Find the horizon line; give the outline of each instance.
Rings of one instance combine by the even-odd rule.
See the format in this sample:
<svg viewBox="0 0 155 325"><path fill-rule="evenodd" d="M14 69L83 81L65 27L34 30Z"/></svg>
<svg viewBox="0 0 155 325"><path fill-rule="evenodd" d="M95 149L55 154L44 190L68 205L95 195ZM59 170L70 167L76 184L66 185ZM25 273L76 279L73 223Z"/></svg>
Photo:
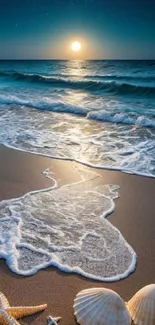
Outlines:
<svg viewBox="0 0 155 325"><path fill-rule="evenodd" d="M155 61L155 58L112 58L106 59L107 58L98 59L56 59L48 58L50 59L44 58L46 59L42 58L30 59L31 58L27 59L26 58L22 59L18 59L20 58L15 59L15 58L13 59L9 58L11 59L6 59L0 58L0 61Z"/></svg>

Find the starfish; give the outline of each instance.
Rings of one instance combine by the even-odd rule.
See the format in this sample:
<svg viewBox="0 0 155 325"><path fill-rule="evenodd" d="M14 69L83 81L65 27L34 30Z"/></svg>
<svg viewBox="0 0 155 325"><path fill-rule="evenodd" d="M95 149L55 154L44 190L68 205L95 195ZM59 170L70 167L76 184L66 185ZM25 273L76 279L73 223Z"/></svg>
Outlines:
<svg viewBox="0 0 155 325"><path fill-rule="evenodd" d="M52 316L48 316L47 319L47 325L58 325L59 320L60 322L61 317L53 318Z"/></svg>
<svg viewBox="0 0 155 325"><path fill-rule="evenodd" d="M18 324L17 319L39 312L43 310L47 307L47 304L42 305L38 306L24 307L26 306L20 307L10 307L10 305L7 299L4 294L0 292L0 325L19 325L19 322Z"/></svg>

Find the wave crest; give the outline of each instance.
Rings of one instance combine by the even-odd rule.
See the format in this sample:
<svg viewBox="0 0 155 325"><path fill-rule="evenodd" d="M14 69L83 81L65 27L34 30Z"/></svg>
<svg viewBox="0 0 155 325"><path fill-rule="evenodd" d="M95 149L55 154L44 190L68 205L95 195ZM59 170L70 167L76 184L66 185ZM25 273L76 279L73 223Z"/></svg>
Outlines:
<svg viewBox="0 0 155 325"><path fill-rule="evenodd" d="M15 96L5 97L7 96L2 95L1 94L0 99L1 104L10 105L22 105L28 107L32 107L39 110L52 112L59 113L66 113L78 115L82 116L88 119L95 120L103 122L107 122L119 124L137 125L149 128L155 128L155 120L146 116L142 115L139 115L131 116L127 114L122 112L118 113L111 113L105 110L95 111L90 111L88 108L77 106L67 104L67 105L62 102L54 101L44 98L46 99L38 100L27 100L21 99Z"/></svg>
<svg viewBox="0 0 155 325"><path fill-rule="evenodd" d="M9 73L1 72L1 76L5 76L14 81L23 81L31 83L37 83L51 86L52 87L63 88L67 88L80 90L91 91L102 91L109 94L109 93L115 95L130 95L151 96L155 96L155 87L153 86L147 86L135 85L131 83L120 82L116 81L105 81L85 80L81 80L67 79L63 77L45 76L37 74L26 74L17 72Z"/></svg>
<svg viewBox="0 0 155 325"><path fill-rule="evenodd" d="M132 117L124 113L121 113L111 114L107 112L103 111L98 111L100 112L90 112L87 114L87 118L104 122L109 122L119 124L137 125L150 128L155 128L155 120L154 120L142 115L136 117Z"/></svg>

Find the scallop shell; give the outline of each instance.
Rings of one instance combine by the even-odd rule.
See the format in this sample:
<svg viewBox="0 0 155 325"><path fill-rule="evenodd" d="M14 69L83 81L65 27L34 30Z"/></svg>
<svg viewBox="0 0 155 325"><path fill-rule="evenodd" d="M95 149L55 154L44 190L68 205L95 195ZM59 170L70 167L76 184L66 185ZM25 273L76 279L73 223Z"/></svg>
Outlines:
<svg viewBox="0 0 155 325"><path fill-rule="evenodd" d="M83 290L78 293L74 301L74 314L76 317L79 324L84 325L121 325L119 324L126 325L131 325L131 319L128 311L124 302L120 296L115 292L109 289L103 288L93 288L91 289Z"/></svg>
<svg viewBox="0 0 155 325"><path fill-rule="evenodd" d="M131 298L127 304L127 307L132 319L133 320L135 325L154 325L155 323L155 284L151 284L146 286L141 289Z"/></svg>

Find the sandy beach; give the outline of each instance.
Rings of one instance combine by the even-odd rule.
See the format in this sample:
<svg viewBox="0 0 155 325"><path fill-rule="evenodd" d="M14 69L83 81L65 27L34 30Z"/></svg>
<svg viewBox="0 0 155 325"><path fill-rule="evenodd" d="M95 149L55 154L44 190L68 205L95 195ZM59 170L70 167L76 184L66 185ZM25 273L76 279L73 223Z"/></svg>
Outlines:
<svg viewBox="0 0 155 325"><path fill-rule="evenodd" d="M138 255L138 261L136 271L127 278L123 280L113 283L106 283L88 280L81 276L66 274L52 267L41 271L35 275L30 277L23 277L12 273L2 259L0 262L0 289L7 297L11 305L35 305L45 303L49 304L47 310L39 314L20 320L21 324L46 324L46 316L50 315L62 317L61 324L70 325L76 324L73 313L73 301L77 293L84 288L95 287L107 287L117 291L122 297L126 301L139 289L144 285L155 282L155 261L154 248L155 244L154 227L155 222L154 220L155 202L154 198L155 188L155 180L152 178L143 177L112 171L96 170L101 176L99 181L103 184L116 184L120 186L119 192L120 196L115 202L116 208L113 214L108 217L109 221L120 230L124 237ZM65 184L79 180L79 176L73 167L74 163L60 160L55 160L18 151L0 146L0 200L22 196L24 193L52 186L52 181L46 178L41 172L50 167L57 176L59 182Z"/></svg>

